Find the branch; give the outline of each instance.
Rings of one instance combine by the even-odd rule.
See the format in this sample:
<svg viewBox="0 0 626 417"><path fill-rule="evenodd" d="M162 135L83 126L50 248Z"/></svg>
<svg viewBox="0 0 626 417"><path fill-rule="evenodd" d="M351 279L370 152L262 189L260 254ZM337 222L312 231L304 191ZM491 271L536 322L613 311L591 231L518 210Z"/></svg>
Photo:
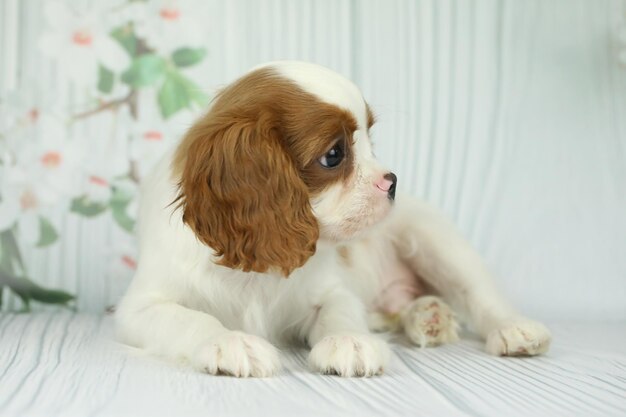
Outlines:
<svg viewBox="0 0 626 417"><path fill-rule="evenodd" d="M131 90L127 96L114 100L106 102L102 102L99 106L94 109L72 116L72 121L75 121L86 118L98 113L109 110L116 110L124 104L128 104L130 107L131 115L136 119L136 100L137 94L136 90Z"/></svg>
<svg viewBox="0 0 626 417"><path fill-rule="evenodd" d="M140 177L138 171L137 163L134 161L130 161L130 167L129 178L138 185L141 181L140 182Z"/></svg>

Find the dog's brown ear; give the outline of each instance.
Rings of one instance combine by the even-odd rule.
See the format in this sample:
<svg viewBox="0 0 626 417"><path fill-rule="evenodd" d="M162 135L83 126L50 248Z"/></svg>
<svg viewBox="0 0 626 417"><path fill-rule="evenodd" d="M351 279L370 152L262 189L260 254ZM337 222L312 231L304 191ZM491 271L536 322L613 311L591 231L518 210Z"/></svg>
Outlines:
<svg viewBox="0 0 626 417"><path fill-rule="evenodd" d="M218 264L247 271L265 272L270 268L278 268L286 277L296 268L302 266L315 252L319 231L317 221L312 212L307 188L300 177L294 161L285 149L279 133L263 116L247 119L240 117L210 113L189 131L178 150L175 161L179 166L180 177L179 204L183 211L183 219L201 241L211 247L220 258Z"/></svg>

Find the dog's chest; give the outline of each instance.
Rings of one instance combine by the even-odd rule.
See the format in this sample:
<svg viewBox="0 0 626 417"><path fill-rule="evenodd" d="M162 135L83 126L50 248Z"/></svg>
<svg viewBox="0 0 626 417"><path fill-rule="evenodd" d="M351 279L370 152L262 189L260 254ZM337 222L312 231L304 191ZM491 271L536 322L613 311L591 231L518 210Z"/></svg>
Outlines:
<svg viewBox="0 0 626 417"><path fill-rule="evenodd" d="M291 338L299 323L305 320L313 311L314 300L304 277L294 277L287 279L265 274L247 273L236 271L226 271L220 268L220 274L207 272L205 276L196 280L196 287L190 307L207 312L214 316L228 329L245 331L274 341L279 341Z"/></svg>

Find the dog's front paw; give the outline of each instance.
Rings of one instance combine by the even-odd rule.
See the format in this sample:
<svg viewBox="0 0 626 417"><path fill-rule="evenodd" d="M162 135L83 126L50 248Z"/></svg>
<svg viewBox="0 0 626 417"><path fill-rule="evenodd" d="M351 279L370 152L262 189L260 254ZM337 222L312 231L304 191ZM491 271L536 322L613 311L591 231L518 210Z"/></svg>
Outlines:
<svg viewBox="0 0 626 417"><path fill-rule="evenodd" d="M316 371L326 374L336 374L343 377L370 376L381 374L390 357L390 349L384 341L374 336L363 334L351 334L349 335L334 335L326 337L314 345L309 355L310 366Z"/></svg>
<svg viewBox="0 0 626 417"><path fill-rule="evenodd" d="M433 296L424 296L416 299L402 311L401 315L402 325L407 336L412 342L421 347L434 346L454 342L458 340L458 324L450 307L437 297Z"/></svg>
<svg viewBox="0 0 626 417"><path fill-rule="evenodd" d="M550 332L543 324L526 319L522 319L511 322L511 324L495 330L488 334L486 341L486 349L488 353L500 356L532 356L541 354L547 352L550 344L551 338Z"/></svg>
<svg viewBox="0 0 626 417"><path fill-rule="evenodd" d="M259 337L236 331L228 331L210 339L198 349L192 360L194 367L213 375L222 374L240 377L266 377L276 374L281 368L278 350L268 342Z"/></svg>

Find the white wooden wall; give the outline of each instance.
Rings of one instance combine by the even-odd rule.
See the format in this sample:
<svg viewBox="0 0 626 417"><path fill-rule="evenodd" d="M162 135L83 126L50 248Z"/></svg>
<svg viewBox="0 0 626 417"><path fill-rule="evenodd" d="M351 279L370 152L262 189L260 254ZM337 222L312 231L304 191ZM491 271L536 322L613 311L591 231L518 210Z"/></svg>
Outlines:
<svg viewBox="0 0 626 417"><path fill-rule="evenodd" d="M356 81L380 119L373 132L377 156L397 173L401 190L429 199L450 215L483 255L499 280L499 286L524 311L541 317L560 318L626 319L626 70L619 64L616 31L626 23L626 0L452 0L390 1L307 0L209 1L203 19L208 29L208 60L197 70L207 90L219 87L256 64L273 59L303 59L329 66ZM77 293L79 309L98 311L115 302L128 280L113 273L106 252L127 239L108 216L88 220L66 213L57 214L63 225L61 241L47 249L23 248L31 274L37 281ZM47 93L66 105L76 105L77 94L34 45L42 27L41 7L44 0L0 0L0 93L25 90L35 79ZM70 134L99 136L110 120L103 114ZM189 121L176 122L178 131L183 131Z"/></svg>

